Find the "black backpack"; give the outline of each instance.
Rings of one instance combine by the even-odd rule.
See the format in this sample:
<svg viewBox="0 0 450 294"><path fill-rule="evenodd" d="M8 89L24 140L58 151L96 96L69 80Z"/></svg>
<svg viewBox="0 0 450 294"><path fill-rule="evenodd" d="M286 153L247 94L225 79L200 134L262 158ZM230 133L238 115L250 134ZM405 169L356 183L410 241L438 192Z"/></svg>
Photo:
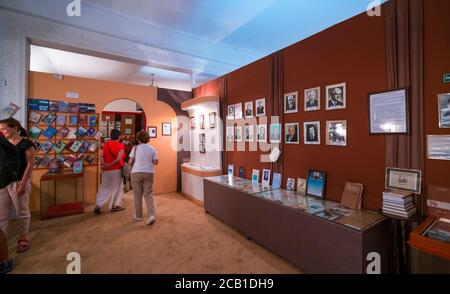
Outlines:
<svg viewBox="0 0 450 294"><path fill-rule="evenodd" d="M14 145L4 138L0 136L0 189L3 189L11 183L18 180L20 167L19 158L19 149Z"/></svg>

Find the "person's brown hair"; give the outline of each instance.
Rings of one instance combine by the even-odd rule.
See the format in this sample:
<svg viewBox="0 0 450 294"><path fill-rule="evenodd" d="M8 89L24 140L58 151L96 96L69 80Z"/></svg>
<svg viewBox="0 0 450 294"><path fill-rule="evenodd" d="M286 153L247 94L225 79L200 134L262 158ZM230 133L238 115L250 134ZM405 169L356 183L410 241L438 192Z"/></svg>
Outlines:
<svg viewBox="0 0 450 294"><path fill-rule="evenodd" d="M136 135L136 140L141 143L145 143L145 144L149 142L150 138L148 133L144 130L139 131Z"/></svg>
<svg viewBox="0 0 450 294"><path fill-rule="evenodd" d="M0 120L0 124L6 124L8 127L13 128L17 128L20 136L23 138L28 138L28 132L24 129L19 121L11 117L6 119Z"/></svg>

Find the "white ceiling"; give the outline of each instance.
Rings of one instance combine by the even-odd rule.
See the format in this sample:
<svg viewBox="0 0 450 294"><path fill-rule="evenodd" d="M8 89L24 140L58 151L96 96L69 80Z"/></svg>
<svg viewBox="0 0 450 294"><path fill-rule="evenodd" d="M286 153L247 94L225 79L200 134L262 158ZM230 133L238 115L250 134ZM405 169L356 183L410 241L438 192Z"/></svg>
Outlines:
<svg viewBox="0 0 450 294"><path fill-rule="evenodd" d="M139 64L146 64L153 67L164 68L167 72L160 72L160 83L168 83L170 78L179 82L169 86L183 89L190 88L192 76L194 86L223 75L310 36L365 11L370 3L381 3L387 0L81 0L81 17L69 17L66 13L66 6L72 0L0 0L0 8L25 14L62 24L132 42L153 48L159 52L152 60L139 60ZM77 66L79 73L70 67L80 65L75 60L68 61L56 52L49 51L50 59L54 59L59 71L90 75L97 78L118 80L136 83L144 83L146 73L156 70L147 67L135 66L78 56L93 66L87 67ZM170 71L184 74L184 81L180 81L181 75L169 75ZM117 68L124 71L119 73L110 73ZM37 62L44 68L43 61Z"/></svg>

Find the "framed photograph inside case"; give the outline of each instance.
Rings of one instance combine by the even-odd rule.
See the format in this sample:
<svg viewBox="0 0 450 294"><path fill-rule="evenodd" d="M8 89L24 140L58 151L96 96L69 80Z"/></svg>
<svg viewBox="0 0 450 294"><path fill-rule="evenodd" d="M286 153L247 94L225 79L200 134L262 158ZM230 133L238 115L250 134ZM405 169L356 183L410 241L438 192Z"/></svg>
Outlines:
<svg viewBox="0 0 450 294"><path fill-rule="evenodd" d="M421 194L421 184L422 172L419 170L406 169L392 168L388 167L386 170L386 181L385 185L387 189L392 189L408 191L417 194Z"/></svg>
<svg viewBox="0 0 450 294"><path fill-rule="evenodd" d="M325 195L326 181L326 172L322 171L310 170L309 169L308 174L306 186L306 195L316 197L323 199Z"/></svg>

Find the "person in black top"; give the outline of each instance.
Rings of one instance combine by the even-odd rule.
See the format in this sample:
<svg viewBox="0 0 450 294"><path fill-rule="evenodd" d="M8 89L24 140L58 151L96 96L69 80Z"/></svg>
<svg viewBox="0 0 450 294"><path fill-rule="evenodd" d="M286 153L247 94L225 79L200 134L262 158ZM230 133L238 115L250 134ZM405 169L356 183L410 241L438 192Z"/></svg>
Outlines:
<svg viewBox="0 0 450 294"><path fill-rule="evenodd" d="M17 243L17 248L19 252L23 252L29 249L28 233L30 226L30 221L29 198L31 187L30 179L35 159L35 147L33 143L27 139L28 136L26 130L21 126L20 122L13 118L9 118L0 121L0 131L8 141L19 149L19 168L18 179L10 184L6 187L0 190L0 227L4 234L8 234L11 210L13 204L20 221L20 232L19 239Z"/></svg>

